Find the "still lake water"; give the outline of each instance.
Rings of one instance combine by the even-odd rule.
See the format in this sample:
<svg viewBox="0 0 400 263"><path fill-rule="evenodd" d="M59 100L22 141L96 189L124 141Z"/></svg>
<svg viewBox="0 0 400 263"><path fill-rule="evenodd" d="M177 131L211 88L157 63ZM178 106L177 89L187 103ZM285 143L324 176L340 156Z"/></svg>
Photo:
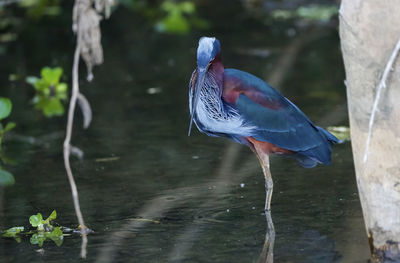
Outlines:
<svg viewBox="0 0 400 263"><path fill-rule="evenodd" d="M77 183L86 224L97 233L89 236L87 262L256 262L262 250L266 226L263 211L265 192L263 175L256 158L249 149L228 140L208 137L195 131L187 138L189 118L187 102L187 88L190 75L195 66L195 51L200 35L216 35L221 41L225 66L245 70L273 83L285 95L298 105L316 124L326 127L332 125L348 125L343 70L336 26L315 24L303 26L289 21L263 20L246 12L238 1L226 8L213 9L209 0L200 4L199 15L210 22L211 28L207 31L178 36L155 33L145 18L121 7L102 25L105 63L95 69L95 80L89 84L84 80L85 68L81 63L81 89L92 105L94 119L88 131L81 130L81 115L77 113L72 143L86 152L83 160L72 159L72 167ZM15 105L11 119L19 124L6 143L5 151L17 164L5 167L15 175L16 185L1 190L0 229L27 224L29 216L38 212L48 216L53 209L57 210L59 224L73 228L77 224L62 158L62 145L66 119L45 119L29 105L33 89L22 82L8 82L8 74L38 75L42 66L62 66L69 77L75 39L69 30L70 9L66 8L64 16L26 25L20 37L1 58L1 95L10 97ZM305 169L292 160L276 157L271 158L274 187L272 215L276 231L275 262L367 262L369 252L356 185L350 143L334 146L332 165ZM47 241L41 250L24 238L20 244L11 239L0 239L0 262L79 262L81 238L66 237L61 247Z"/></svg>

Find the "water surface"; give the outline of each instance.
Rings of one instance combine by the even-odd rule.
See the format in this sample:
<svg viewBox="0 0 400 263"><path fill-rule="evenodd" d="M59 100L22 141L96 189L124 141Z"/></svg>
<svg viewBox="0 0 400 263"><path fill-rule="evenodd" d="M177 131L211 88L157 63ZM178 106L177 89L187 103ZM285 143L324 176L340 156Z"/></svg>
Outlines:
<svg viewBox="0 0 400 263"><path fill-rule="evenodd" d="M256 262L262 249L266 227L263 211L265 191L261 168L251 150L227 140L208 137L196 131L187 137L188 122L187 87L190 75L195 66L195 49L200 35L214 35L221 39L224 65L248 71L272 83L294 102L317 124L323 126L348 124L343 71L336 27L316 25L304 29L286 21L265 22L245 11L239 2L226 1L225 9L213 9L212 2L204 1L200 6L199 15L209 20L212 27L207 31L195 31L185 37L155 33L144 17L122 8L116 10L109 21L102 22L105 63L95 69L95 80L89 84L84 81L85 68L81 67L81 89L92 104L94 119L87 131L81 129L81 115L77 114L72 142L86 152L83 160L72 159L72 166L79 190L82 211L87 225L97 232L89 237L87 262ZM69 16L64 15L58 19L31 24L3 58L6 63L1 66L2 95L10 97L14 103L12 119L18 123L15 133L6 143L6 153L18 163L7 168L15 174L16 184L1 191L0 225L2 229L27 224L30 215L40 212L47 216L53 209L57 210L59 224L72 227L77 224L62 159L62 145L66 119L45 119L28 103L34 92L23 82L9 83L8 74L18 72L36 76L42 66L63 66L67 72L71 65L74 39L69 30ZM272 203L272 214L276 231L275 262L366 262L369 254L356 185L350 143L334 146L332 165L305 169L292 160L276 157L270 159L275 186ZM1 262L74 262L79 260L81 238L66 237L61 248L48 241L38 253L39 247L31 245L27 239L19 243L11 239L0 239ZM35 138L34 144L20 138ZM161 92L149 95L149 88ZM263 56L253 50L266 50ZM283 64L285 55L289 64Z"/></svg>

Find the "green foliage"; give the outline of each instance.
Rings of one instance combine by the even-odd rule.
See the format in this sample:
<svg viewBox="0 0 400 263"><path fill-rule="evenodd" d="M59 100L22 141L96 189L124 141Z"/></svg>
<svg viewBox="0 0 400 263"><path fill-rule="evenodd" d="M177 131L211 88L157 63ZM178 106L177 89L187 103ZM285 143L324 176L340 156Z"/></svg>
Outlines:
<svg viewBox="0 0 400 263"><path fill-rule="evenodd" d="M51 240L58 246L61 246L63 242L63 233L60 227L54 227L51 232L39 232L32 235L30 239L30 243L34 245L36 244L40 246L41 248L43 245L44 241Z"/></svg>
<svg viewBox="0 0 400 263"><path fill-rule="evenodd" d="M8 229L3 232L3 237L15 237L21 233L23 230L24 232L24 228L23 226L21 227L13 227Z"/></svg>
<svg viewBox="0 0 400 263"><path fill-rule="evenodd" d="M54 226L51 222L57 218L57 212L54 210L47 219L44 220L42 214L38 213L35 215L30 216L29 221L34 230L29 231L25 231L25 227L13 227L4 231L3 232L2 237L7 238L14 238L17 242L21 242L21 236L30 236L30 244L36 245L43 246L44 242L51 240L58 246L62 245L63 241L64 235L81 234L80 225L77 229L73 229L66 227L58 226ZM86 233L89 234L93 232L92 230L86 228Z"/></svg>
<svg viewBox="0 0 400 263"><path fill-rule="evenodd" d="M67 83L61 83L60 79L63 73L63 69L59 67L55 68L44 67L41 71L41 79L33 76L26 77L26 81L34 87L36 91L36 96L32 99L36 109L41 110L46 117L59 116L64 115L64 107L62 102L67 100Z"/></svg>
<svg viewBox="0 0 400 263"><path fill-rule="evenodd" d="M12 108L12 104L10 100L8 98L4 98L0 97L0 120L1 120L9 116L11 112Z"/></svg>
<svg viewBox="0 0 400 263"><path fill-rule="evenodd" d="M57 246L61 245L63 241L63 233L60 227L54 227L50 222L55 219L56 219L57 215L55 209L46 220L43 220L41 213L39 213L30 217L29 220L32 226L37 228L37 233L33 234L31 238L30 239L30 243L33 244L37 244L41 247L46 240L51 240L55 242Z"/></svg>
<svg viewBox="0 0 400 263"><path fill-rule="evenodd" d="M24 227L23 226L21 227L13 227L4 231L2 236L6 238L14 238L19 244L21 241L20 234L24 231Z"/></svg>
<svg viewBox="0 0 400 263"><path fill-rule="evenodd" d="M28 16L34 19L39 19L43 16L47 15L48 16L55 16L60 14L61 12L60 1L58 0L23 0L19 2L19 6L25 8Z"/></svg>
<svg viewBox="0 0 400 263"><path fill-rule="evenodd" d="M203 28L208 27L208 23L205 21L195 17L195 4L190 1L177 2L169 0L165 0L161 6L161 10L167 14L162 20L157 23L155 27L157 31L162 32L174 33L179 34L185 34L190 32L192 26Z"/></svg>
<svg viewBox="0 0 400 263"><path fill-rule="evenodd" d="M3 231L3 237L8 238L15 238L19 243L21 235L31 235L30 242L32 244L42 246L45 241L51 240L56 243L57 246L60 246L62 244L64 235L61 227L51 225L51 221L56 220L57 214L55 209L46 220L43 220L42 214L38 213L35 215L30 216L29 221L32 227L36 228L34 231L24 232L25 228L23 227L13 227L7 230Z"/></svg>
<svg viewBox="0 0 400 263"><path fill-rule="evenodd" d="M14 176L11 173L0 168L0 186L6 186L13 185L15 182Z"/></svg>
<svg viewBox="0 0 400 263"><path fill-rule="evenodd" d="M322 22L328 22L333 16L337 15L338 11L338 7L336 6L311 5L313 6L308 6L300 7L295 10L280 10L280 9L272 11L272 17L279 19L284 19L284 20L297 18L304 20Z"/></svg>
<svg viewBox="0 0 400 263"><path fill-rule="evenodd" d="M14 122L9 122L4 126L0 121L0 160L1 159L3 163L7 163L7 159L2 152L2 142L4 137L6 133L13 129L16 125ZM0 120L1 121L9 116L12 110L12 103L8 98L0 97ZM3 170L1 166L0 167L0 186L5 186L14 184L15 182L13 175L10 172Z"/></svg>
<svg viewBox="0 0 400 263"><path fill-rule="evenodd" d="M32 227L36 227L38 231L48 231L49 229L53 229L53 226L49 223L53 220L56 219L57 215L56 211L54 210L46 220L43 220L41 213L35 214L37 215L32 215L29 219L29 221L32 226Z"/></svg>

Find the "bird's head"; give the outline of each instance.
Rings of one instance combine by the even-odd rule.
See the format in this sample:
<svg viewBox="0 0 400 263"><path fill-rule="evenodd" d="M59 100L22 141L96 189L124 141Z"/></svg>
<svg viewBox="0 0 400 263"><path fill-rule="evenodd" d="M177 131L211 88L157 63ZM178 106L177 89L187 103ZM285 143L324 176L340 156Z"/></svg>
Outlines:
<svg viewBox="0 0 400 263"><path fill-rule="evenodd" d="M191 105L191 117L188 134L190 136L191 129L193 121L200 95L200 91L204 84L207 77L207 73L208 69L217 56L220 54L221 50L220 44L218 40L214 37L201 37L199 41L197 52L197 76L195 85L194 89L190 91Z"/></svg>
<svg viewBox="0 0 400 263"><path fill-rule="evenodd" d="M197 51L197 59L198 71L200 72L207 71L208 68L217 55L220 54L221 50L220 43L215 37L201 37L199 41L199 43Z"/></svg>

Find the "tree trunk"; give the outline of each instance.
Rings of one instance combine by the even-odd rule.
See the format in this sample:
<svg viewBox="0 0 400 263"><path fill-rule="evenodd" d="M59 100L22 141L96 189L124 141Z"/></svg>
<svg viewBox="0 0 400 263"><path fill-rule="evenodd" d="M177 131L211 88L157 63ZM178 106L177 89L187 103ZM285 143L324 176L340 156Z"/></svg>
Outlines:
<svg viewBox="0 0 400 263"><path fill-rule="evenodd" d="M366 228L370 243L374 261L378 262L387 260L400 261L400 60L394 51L400 37L400 2L396 0L342 0L340 11L340 34L342 50L346 73L346 81L349 113L352 145L357 181ZM370 120L373 113L373 104L378 96L377 105L372 124ZM389 61L393 62L393 66L384 73ZM370 143L366 142L370 132Z"/></svg>

